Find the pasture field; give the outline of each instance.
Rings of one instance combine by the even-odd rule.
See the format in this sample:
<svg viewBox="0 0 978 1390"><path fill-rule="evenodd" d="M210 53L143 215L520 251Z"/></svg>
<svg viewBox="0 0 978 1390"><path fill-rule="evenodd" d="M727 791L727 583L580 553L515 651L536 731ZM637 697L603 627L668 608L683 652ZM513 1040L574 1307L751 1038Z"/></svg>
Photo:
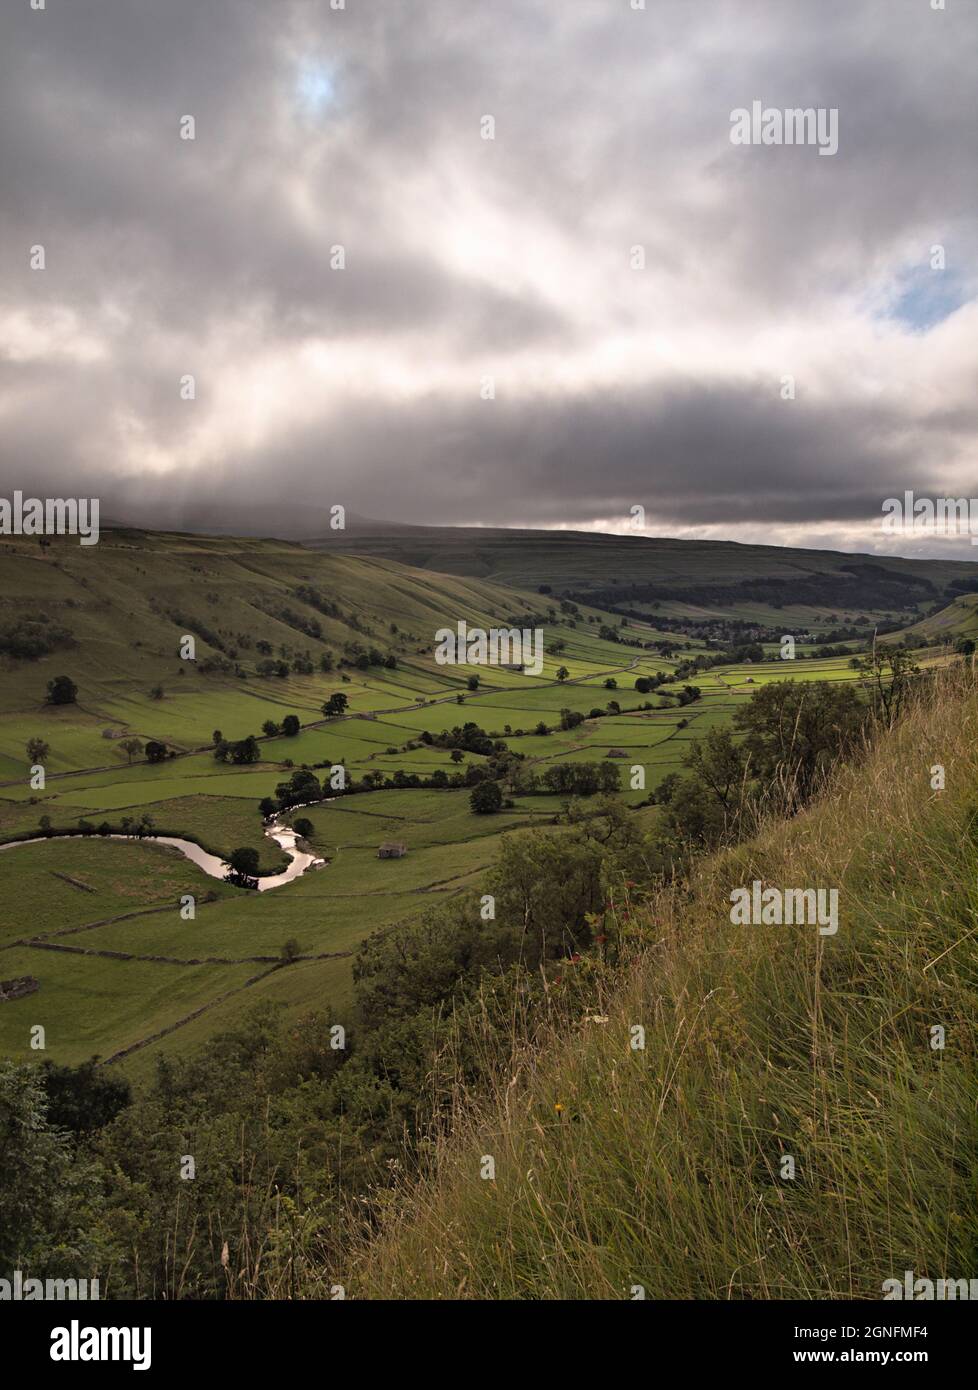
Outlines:
<svg viewBox="0 0 978 1390"><path fill-rule="evenodd" d="M288 856L266 835L258 804L300 767L311 767L325 784L331 767L341 763L350 777L464 773L485 758L420 741L472 721L541 773L552 763L612 760L622 773L622 800L636 808L706 731L722 726L763 684L783 678L849 683L860 678L846 657L716 667L644 694L635 679L667 673L705 648L690 640L580 604L565 611L551 598L470 578L406 569L392 560L314 553L284 543L112 532L98 559L60 545L41 558L24 543L0 544L0 632L25 611L68 630L70 638L34 660L0 659L0 842L41 834L41 817L54 834L150 817L152 833L184 837L223 859L238 847L258 850L260 874L281 872ZM329 1006L340 1013L350 1000L352 955L369 932L391 928L479 883L506 835L553 823L562 802L552 795L515 795L496 815L473 814L467 789L401 788L347 795L288 813L311 822L307 845L327 863L283 886L256 894L209 876L183 855L146 839L123 841L80 835L0 848L0 979L33 975L38 991L0 1004L0 1053L31 1056L31 1029L44 1028L46 1056L71 1063L94 1054L136 1079L150 1075L158 1055L191 1050L261 998L279 1001L295 1015ZM439 666L433 659L434 631L463 617L472 625L542 625L549 650L540 675L491 667ZM258 735L260 761L240 766L214 758L215 730L231 741ZM58 707L44 703L46 682L64 672L78 684L77 702ZM171 756L152 764L121 749L123 738L163 742ZM26 745L34 737L46 742L44 787L31 786ZM298 735L261 734L266 719L279 726L287 713L299 717ZM181 662L175 654L183 631L197 634L197 660ZM348 697L344 714L326 719L320 706L337 691ZM395 664L357 664L356 656L375 643ZM379 859L378 847L391 839L408 845L404 858ZM667 658L640 645L664 636L680 647ZM284 675L258 670L264 649L289 667ZM698 686L700 698L681 707L676 697L684 682ZM645 789L630 789L631 768L645 769ZM586 717L573 728L560 728L566 709ZM187 894L197 901L192 920L180 913Z"/></svg>

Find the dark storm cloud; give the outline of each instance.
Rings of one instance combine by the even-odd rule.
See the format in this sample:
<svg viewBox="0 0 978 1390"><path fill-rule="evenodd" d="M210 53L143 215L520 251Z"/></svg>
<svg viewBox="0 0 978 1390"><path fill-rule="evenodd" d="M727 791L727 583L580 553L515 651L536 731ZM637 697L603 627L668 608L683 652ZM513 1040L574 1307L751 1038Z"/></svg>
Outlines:
<svg viewBox="0 0 978 1390"><path fill-rule="evenodd" d="M227 502L277 507L282 529L304 530L309 498L403 520L544 524L614 519L638 503L674 526L865 522L901 487L942 493L974 452L973 339L955 324L975 311L975 103L971 65L978 24L973 6L934 12L920 0L650 2L645 13L603 0L494 0L493 5L347 0L347 6L231 0L51 0L43 13L8 5L0 22L0 469L3 487L101 493L106 511L189 526ZM731 146L729 112L758 98L770 106L838 106L840 152ZM963 310L914 342L887 314L907 274L926 266L933 244L944 244ZM199 398L189 410L176 386L184 372L198 377ZM798 400L779 399L782 374L798 374ZM48 269L30 271L26 249L44 244ZM646 272L628 271L629 249L645 247ZM191 113L197 140L178 139L178 120ZM478 138L483 115L495 116L496 140ZM496 378L496 400L478 399L486 375ZM345 247L346 270L332 269L334 246Z"/></svg>

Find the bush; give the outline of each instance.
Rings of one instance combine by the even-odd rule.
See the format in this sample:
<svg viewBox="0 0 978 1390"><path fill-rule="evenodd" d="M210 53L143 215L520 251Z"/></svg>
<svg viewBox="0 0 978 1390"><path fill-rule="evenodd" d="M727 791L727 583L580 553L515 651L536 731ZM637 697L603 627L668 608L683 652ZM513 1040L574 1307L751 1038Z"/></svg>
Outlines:
<svg viewBox="0 0 978 1390"><path fill-rule="evenodd" d="M61 705L76 703L78 690L77 685L66 674L48 680L47 687L47 703L54 705Z"/></svg>
<svg viewBox="0 0 978 1390"><path fill-rule="evenodd" d="M486 780L475 786L470 795L470 802L471 810L477 814L489 814L497 812L501 809L503 802L503 795L498 782Z"/></svg>

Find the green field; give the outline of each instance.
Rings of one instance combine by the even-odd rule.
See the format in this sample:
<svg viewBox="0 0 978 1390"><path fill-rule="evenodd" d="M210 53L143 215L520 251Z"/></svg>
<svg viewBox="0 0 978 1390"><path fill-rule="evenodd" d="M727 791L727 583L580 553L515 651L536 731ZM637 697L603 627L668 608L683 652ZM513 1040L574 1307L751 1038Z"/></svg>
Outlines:
<svg viewBox="0 0 978 1390"><path fill-rule="evenodd" d="M480 752L453 760L448 749L423 740L471 720L540 773L553 762L616 762L626 803L642 804L666 774L680 770L692 741L724 723L761 685L783 678L847 682L860 679L845 657L720 666L692 677L701 697L681 708L675 698L683 680L640 694L634 684L705 650L696 641L665 632L681 649L666 657L644 646L664 634L587 605L561 609L553 598L484 580L407 568L391 559L316 552L279 542L108 532L96 555L60 542L41 554L22 541L0 545L0 632L27 613L70 634L56 649L33 659L0 659L0 842L43 833L77 831L81 821L119 831L127 820L150 816L152 833L186 838L223 859L240 846L258 850L260 874L281 872L288 857L265 833L257 803L304 765L323 778L338 764L348 777L459 774L486 761ZM310 820L309 844L327 864L265 894L229 886L150 838L126 842L81 835L0 850L0 980L32 974L38 991L0 1004L0 1052L31 1057L31 1029L44 1027L46 1056L75 1063L95 1053L139 1079L162 1052L190 1050L260 998L276 1000L297 1012L350 999L352 953L368 933L409 920L430 905L477 884L506 834L553 821L562 803L552 795L516 795L496 815L474 815L467 789L402 788L358 793L291 813ZM472 625L543 625L548 653L540 676L480 666L478 690L466 688L472 668L436 665L434 631L463 617ZM260 761L240 767L214 759L214 730L231 740L260 735ZM78 701L58 708L44 702L47 681L65 672L78 684ZM162 742L173 755L156 764L121 749L124 738ZM46 741L44 787L31 787L26 744L33 737ZM297 715L300 733L264 737L261 724ZM319 707L336 691L349 699L344 715L325 719ZM396 665L358 664L357 652L375 646ZM379 859L378 847L391 839L408 845L404 858ZM262 674L258 664L267 652L291 668L282 675ZM178 647L185 632L197 637L196 661L181 661ZM583 713L585 722L561 730L561 710ZM184 895L197 899L192 921L180 915ZM298 959L282 964L282 947L297 942ZM643 769L644 786L630 786L635 768ZM620 642L599 635L613 626Z"/></svg>

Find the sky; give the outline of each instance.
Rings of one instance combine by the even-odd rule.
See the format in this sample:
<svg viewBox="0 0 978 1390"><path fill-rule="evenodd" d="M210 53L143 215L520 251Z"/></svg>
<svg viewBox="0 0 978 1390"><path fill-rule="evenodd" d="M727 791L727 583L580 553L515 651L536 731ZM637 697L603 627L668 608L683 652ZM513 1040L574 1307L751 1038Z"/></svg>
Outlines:
<svg viewBox="0 0 978 1390"><path fill-rule="evenodd" d="M646 533L978 559L967 536L883 535L882 502L890 497L978 496L978 222L977 3L965 0L815 0L443 0L289 0L44 0L4 1L0 10L0 495L99 496L103 516L159 526L300 535L322 533L331 506L398 522L634 531L640 505ZM733 111L762 107L837 110L838 151L824 156L814 144L733 144Z"/></svg>

